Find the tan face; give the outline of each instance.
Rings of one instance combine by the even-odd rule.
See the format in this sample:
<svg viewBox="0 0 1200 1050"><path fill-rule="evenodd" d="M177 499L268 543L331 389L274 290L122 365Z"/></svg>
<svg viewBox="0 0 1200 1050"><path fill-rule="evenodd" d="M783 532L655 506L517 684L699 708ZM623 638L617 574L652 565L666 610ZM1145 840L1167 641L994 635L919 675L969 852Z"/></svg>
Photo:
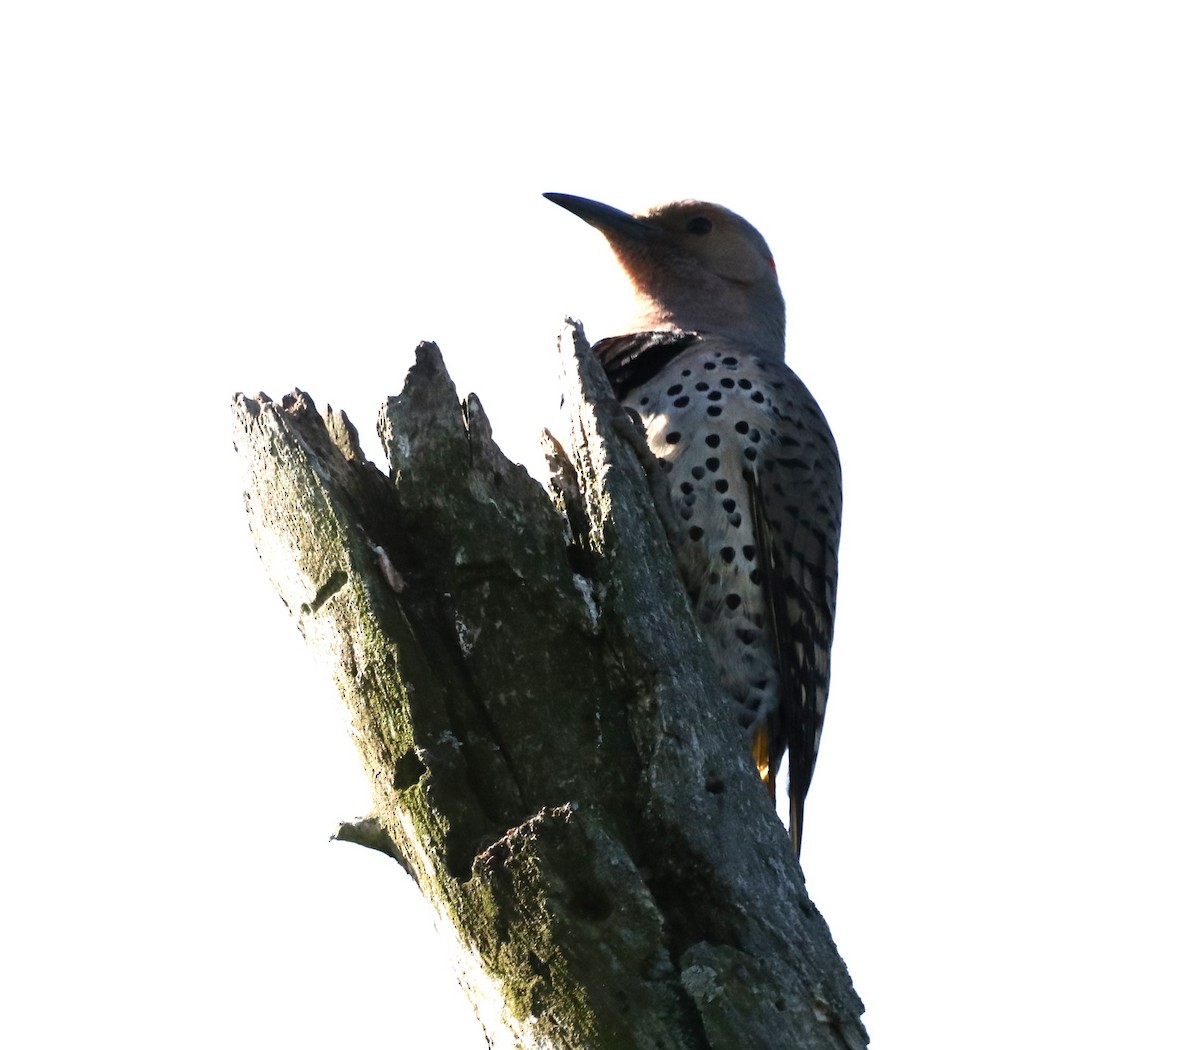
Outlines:
<svg viewBox="0 0 1200 1050"><path fill-rule="evenodd" d="M637 226L621 223L600 227L635 290L638 307L633 323L648 328L677 326L686 330L735 332L761 326L783 334L783 308L773 257L764 239L747 221L722 206L687 199L656 207L632 218Z"/></svg>
<svg viewBox="0 0 1200 1050"><path fill-rule="evenodd" d="M751 225L739 216L720 206L704 202L688 200L659 206L638 217L659 229L676 252L715 276L743 285L754 285L761 281L775 282L775 264L765 241Z"/></svg>
<svg viewBox="0 0 1200 1050"><path fill-rule="evenodd" d="M626 331L646 331L671 328L736 339L744 347L782 358L785 326L785 310L772 256L764 239L750 223L722 206L690 199L657 206L636 216L593 200L551 192L545 195L603 233L632 286L635 309Z"/></svg>

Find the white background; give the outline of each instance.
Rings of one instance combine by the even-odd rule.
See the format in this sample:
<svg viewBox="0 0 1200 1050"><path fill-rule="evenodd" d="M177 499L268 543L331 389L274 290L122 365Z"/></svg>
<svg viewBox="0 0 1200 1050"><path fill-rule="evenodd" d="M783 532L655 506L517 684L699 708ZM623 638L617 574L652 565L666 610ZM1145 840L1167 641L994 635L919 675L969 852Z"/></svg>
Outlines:
<svg viewBox="0 0 1200 1050"><path fill-rule="evenodd" d="M5 391L5 582L0 796L4 808L1 1042L11 1047L483 1046L422 901L399 870L368 850L325 842L336 821L362 813L369 795L331 685L317 670L260 568L246 528L228 406L232 392L301 388L348 411L370 443L378 404L400 388L417 340L437 339L462 393L479 392L505 449L537 471L536 430L556 421L555 335L564 312L581 317L596 338L617 315L614 266L599 235L539 195L557 189L632 208L683 195L719 201L746 215L771 242L789 306L789 359L818 396L839 438L847 487L831 709L805 826L807 883L847 959L880 1049L1185 1046L1197 987L1197 419L1200 264L1197 35L1191 4L1025 3L480 5L11 3L0 17L0 311Z"/></svg>

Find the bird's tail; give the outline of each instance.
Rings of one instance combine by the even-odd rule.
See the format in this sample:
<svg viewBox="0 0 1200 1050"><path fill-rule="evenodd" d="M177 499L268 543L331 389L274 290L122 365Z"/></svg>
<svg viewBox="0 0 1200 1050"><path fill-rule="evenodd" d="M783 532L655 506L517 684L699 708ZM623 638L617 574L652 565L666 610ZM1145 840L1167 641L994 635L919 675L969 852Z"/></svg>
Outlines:
<svg viewBox="0 0 1200 1050"><path fill-rule="evenodd" d="M768 726L765 722L755 730L752 745L752 753L755 764L761 779L768 788L773 801L775 797L775 772L771 759L771 734Z"/></svg>
<svg viewBox="0 0 1200 1050"><path fill-rule="evenodd" d="M793 781L800 772L798 767L800 763L794 760L789 749L789 831L794 855L799 858L803 827L804 803L806 791L797 791L792 785Z"/></svg>

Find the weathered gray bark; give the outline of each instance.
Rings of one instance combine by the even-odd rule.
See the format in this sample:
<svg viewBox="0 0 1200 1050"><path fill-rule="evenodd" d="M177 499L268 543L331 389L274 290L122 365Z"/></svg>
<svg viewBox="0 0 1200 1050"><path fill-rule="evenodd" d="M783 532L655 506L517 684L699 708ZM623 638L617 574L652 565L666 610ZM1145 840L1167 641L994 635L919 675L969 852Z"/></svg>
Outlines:
<svg viewBox="0 0 1200 1050"><path fill-rule="evenodd" d="M563 1048L841 1048L866 1046L859 1001L823 920L809 901L787 840L716 689L716 675L694 624L636 451L643 438L614 398L578 326L560 339L570 431L566 455L549 443L556 501L498 450L478 399L460 402L435 345L422 343L402 394L385 405L379 428L391 462L391 480L367 462L343 413L318 414L308 396L235 398L236 441L248 468L247 510L264 565L307 641L330 668L348 707L375 798L372 818L340 828L339 837L383 850L410 873L459 942L463 984L494 1046Z"/></svg>

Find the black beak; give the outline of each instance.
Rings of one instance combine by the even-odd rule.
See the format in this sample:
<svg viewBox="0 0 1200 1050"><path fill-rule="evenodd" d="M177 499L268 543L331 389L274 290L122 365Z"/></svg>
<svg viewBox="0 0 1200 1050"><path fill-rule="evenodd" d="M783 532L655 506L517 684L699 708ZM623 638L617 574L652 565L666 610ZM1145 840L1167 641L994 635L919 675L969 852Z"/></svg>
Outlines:
<svg viewBox="0 0 1200 1050"><path fill-rule="evenodd" d="M621 240L645 240L660 233L656 227L634 216L605 204L582 197L559 193L544 193L546 198L574 214L607 236L614 236Z"/></svg>

